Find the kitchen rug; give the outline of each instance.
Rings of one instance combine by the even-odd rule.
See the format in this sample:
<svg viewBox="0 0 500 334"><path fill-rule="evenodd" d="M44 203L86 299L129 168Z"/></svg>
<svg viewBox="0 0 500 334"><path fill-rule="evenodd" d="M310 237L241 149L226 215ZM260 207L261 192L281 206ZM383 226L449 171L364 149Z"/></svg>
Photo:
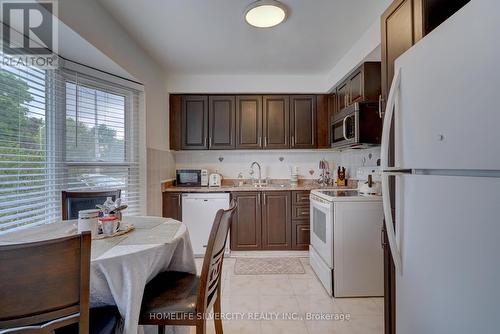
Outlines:
<svg viewBox="0 0 500 334"><path fill-rule="evenodd" d="M240 257L236 259L234 271L235 275L255 275L278 274L304 274L305 272L304 268L299 258L285 257L259 258L252 258Z"/></svg>

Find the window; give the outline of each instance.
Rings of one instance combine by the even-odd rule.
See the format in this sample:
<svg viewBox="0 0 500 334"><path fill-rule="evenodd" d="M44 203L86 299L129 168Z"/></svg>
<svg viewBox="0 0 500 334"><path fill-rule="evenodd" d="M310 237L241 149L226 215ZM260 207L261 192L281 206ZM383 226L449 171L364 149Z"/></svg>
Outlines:
<svg viewBox="0 0 500 334"><path fill-rule="evenodd" d="M140 214L139 128L138 105L140 91L68 70L43 70L32 67L9 67L2 63L0 70L0 232L27 225L54 222L61 219L61 190L86 190L121 189L124 202L129 206L126 215Z"/></svg>

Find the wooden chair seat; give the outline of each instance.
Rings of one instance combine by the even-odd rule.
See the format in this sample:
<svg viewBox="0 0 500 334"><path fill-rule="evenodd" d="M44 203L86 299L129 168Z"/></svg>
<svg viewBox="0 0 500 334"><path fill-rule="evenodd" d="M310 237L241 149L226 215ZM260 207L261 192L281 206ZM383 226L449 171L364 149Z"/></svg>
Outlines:
<svg viewBox="0 0 500 334"><path fill-rule="evenodd" d="M233 199L229 210L219 210L215 216L208 242L200 277L190 273L172 272L159 273L153 280L146 285L141 307L139 325L157 325L159 334L163 334L166 326L196 326L196 334L206 334L206 315L213 310L216 334L223 334L223 329L221 317L221 284L222 268L228 232L232 221L232 217L236 208L236 203Z"/></svg>
<svg viewBox="0 0 500 334"><path fill-rule="evenodd" d="M157 325L163 323L166 315L173 319L182 319L184 323L192 321L194 326L196 316L196 304L200 280L199 276L193 274L178 272L164 272L159 274L151 281L147 284L145 289L141 311L140 324L146 324Z"/></svg>

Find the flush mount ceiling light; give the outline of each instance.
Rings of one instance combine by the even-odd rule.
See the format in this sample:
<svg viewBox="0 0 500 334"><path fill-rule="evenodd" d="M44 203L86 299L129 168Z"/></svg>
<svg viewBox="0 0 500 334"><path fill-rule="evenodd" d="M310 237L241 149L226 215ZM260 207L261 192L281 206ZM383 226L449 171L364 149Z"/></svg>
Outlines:
<svg viewBox="0 0 500 334"><path fill-rule="evenodd" d="M267 28L275 26L281 23L286 19L287 15L286 7L281 3L275 0L260 0L251 4L245 11L245 19L247 23L255 27L262 28Z"/></svg>

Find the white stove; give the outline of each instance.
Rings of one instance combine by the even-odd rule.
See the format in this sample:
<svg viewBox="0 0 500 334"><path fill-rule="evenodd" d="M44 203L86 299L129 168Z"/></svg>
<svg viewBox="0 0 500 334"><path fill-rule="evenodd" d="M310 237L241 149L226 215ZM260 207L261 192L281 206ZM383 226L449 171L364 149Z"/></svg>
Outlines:
<svg viewBox="0 0 500 334"><path fill-rule="evenodd" d="M310 262L313 269L329 294L335 297L356 297L383 296L383 255L380 240L380 235L383 222L383 216L382 197L375 195L363 195L354 189L333 189L312 189L310 196L311 207L310 222L311 227Z"/></svg>

